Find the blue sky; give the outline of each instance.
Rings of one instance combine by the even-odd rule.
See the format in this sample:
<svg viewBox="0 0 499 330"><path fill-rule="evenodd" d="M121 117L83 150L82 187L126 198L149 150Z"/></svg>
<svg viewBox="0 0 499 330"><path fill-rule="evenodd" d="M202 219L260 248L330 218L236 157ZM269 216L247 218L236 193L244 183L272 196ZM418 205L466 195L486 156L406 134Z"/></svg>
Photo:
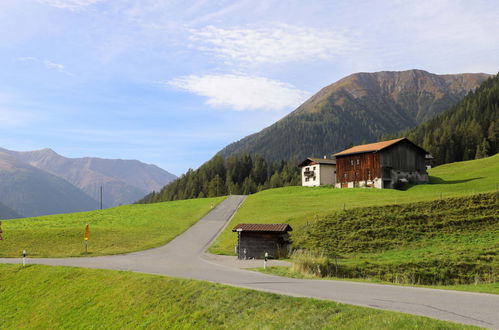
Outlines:
<svg viewBox="0 0 499 330"><path fill-rule="evenodd" d="M0 6L0 147L15 150L34 150L48 147L65 156L74 157L92 156L108 158L136 159L158 165L178 175L190 168L196 168L227 144L262 129L290 112L321 88L349 74L362 71L422 69L436 73L482 72L497 73L499 69L499 6L496 1L266 1L86 0L1 0Z"/></svg>

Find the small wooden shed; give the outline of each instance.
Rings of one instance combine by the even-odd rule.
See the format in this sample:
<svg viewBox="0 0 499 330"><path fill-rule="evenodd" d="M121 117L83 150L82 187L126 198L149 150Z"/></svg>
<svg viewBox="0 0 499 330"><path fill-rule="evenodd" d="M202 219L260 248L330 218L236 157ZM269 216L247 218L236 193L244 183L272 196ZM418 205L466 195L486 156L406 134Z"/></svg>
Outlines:
<svg viewBox="0 0 499 330"><path fill-rule="evenodd" d="M293 230L289 224L239 224L231 230L238 233L238 242L236 246L236 251L238 255L238 259L263 259L267 251L269 258L279 258L287 255L290 241L288 232Z"/></svg>

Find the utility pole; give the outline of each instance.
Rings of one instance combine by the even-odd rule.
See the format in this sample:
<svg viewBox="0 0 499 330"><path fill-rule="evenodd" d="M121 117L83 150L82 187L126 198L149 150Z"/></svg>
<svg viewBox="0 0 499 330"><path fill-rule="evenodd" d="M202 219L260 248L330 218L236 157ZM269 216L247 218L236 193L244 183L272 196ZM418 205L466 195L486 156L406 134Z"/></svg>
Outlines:
<svg viewBox="0 0 499 330"><path fill-rule="evenodd" d="M103 189L101 185L100 188L100 207L101 211L103 207L103 202L102 202L103 200L103 196L102 198Z"/></svg>

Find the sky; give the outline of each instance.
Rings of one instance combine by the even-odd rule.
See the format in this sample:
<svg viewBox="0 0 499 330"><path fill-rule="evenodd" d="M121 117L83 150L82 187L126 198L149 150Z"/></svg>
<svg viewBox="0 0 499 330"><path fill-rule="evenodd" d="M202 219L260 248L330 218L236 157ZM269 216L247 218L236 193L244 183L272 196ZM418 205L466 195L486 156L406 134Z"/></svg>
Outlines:
<svg viewBox="0 0 499 330"><path fill-rule="evenodd" d="M499 4L495 1L424 0L380 1L211 0L0 0L0 147L20 151L50 148L67 157L91 157L134 159L157 165L177 175L199 166L228 144L263 129L286 115L322 88L352 73L420 69L439 74L471 72L497 73L499 69Z"/></svg>

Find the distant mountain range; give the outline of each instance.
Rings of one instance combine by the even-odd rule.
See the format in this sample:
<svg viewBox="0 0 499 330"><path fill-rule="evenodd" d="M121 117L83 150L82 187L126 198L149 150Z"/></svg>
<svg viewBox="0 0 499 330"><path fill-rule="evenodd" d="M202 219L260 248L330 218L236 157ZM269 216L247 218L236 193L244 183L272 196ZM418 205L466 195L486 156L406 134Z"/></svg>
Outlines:
<svg viewBox="0 0 499 330"><path fill-rule="evenodd" d="M0 203L0 219L10 219L19 218L22 216L16 212L3 204L4 203Z"/></svg>
<svg viewBox="0 0 499 330"><path fill-rule="evenodd" d="M18 214L24 216L32 216L83 211L96 209L100 207L100 187L103 186L103 203L105 207L111 207L116 205L133 203L147 194L160 188L177 177L154 165L145 164L135 160L118 160L84 157L86 158L66 158L49 149L26 152L12 151L0 148L0 202ZM0 217L7 218L1 212Z"/></svg>
<svg viewBox="0 0 499 330"><path fill-rule="evenodd" d="M357 73L346 77L324 88L287 116L259 132L248 136L222 149L218 154L225 158L232 155L241 153L258 154L269 160L286 160L291 158L320 157L333 153L352 145L375 141L381 137L412 128L442 112L457 103L471 90L475 89L491 75L480 73L439 75L420 70L410 70L398 72Z"/></svg>

